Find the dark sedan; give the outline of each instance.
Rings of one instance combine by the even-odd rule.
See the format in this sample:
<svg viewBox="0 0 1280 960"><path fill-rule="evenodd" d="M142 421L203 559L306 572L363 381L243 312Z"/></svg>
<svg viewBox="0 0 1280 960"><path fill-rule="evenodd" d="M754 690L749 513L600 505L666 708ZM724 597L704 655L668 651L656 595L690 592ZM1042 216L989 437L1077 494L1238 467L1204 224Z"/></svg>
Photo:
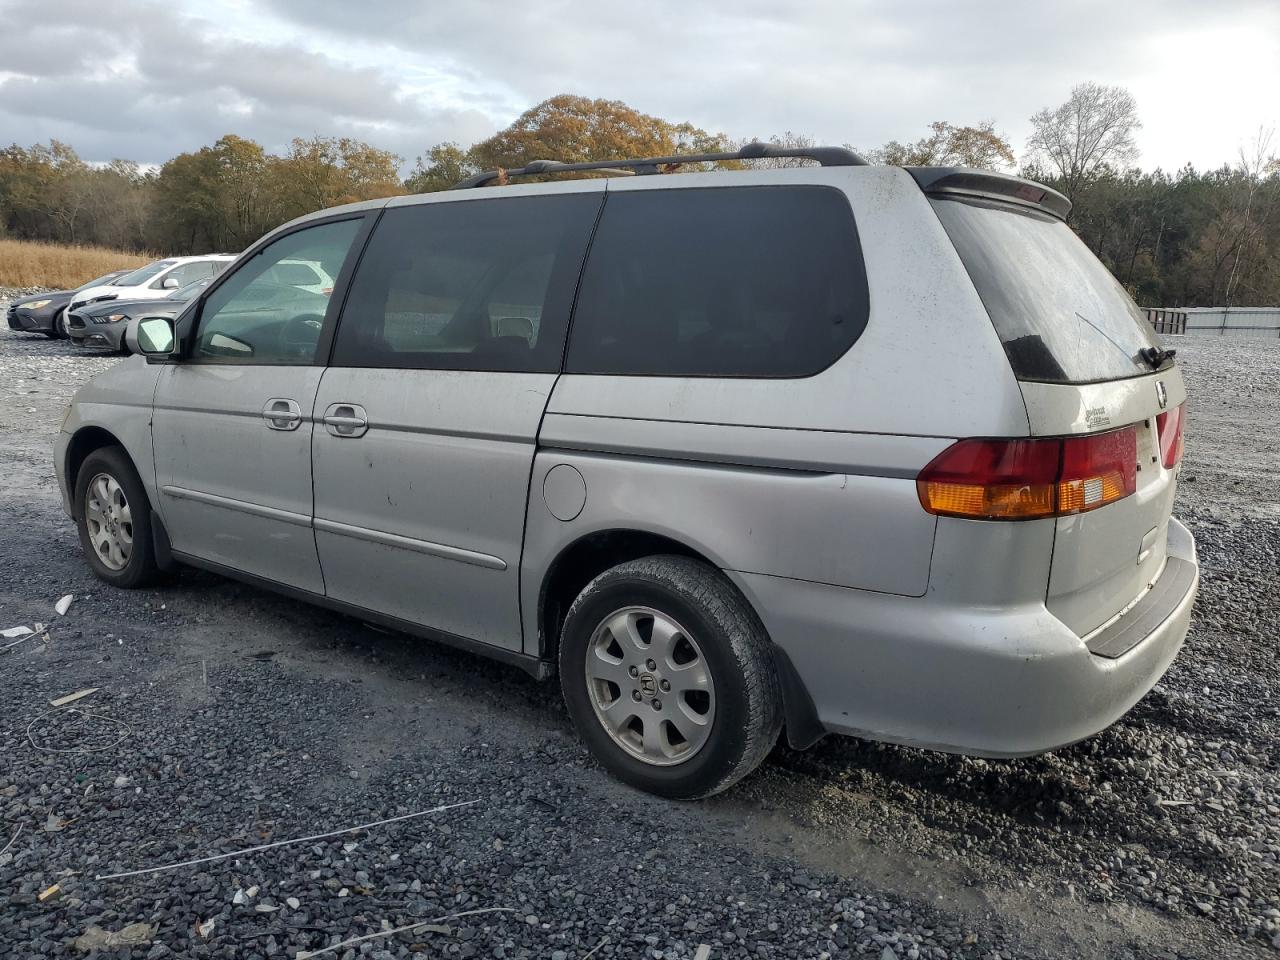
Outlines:
<svg viewBox="0 0 1280 960"><path fill-rule="evenodd" d="M40 333L55 339L65 337L63 312L77 291L88 287L106 285L131 271L121 270L94 279L73 290L61 290L42 293L12 301L7 311L8 328L21 332Z"/></svg>
<svg viewBox="0 0 1280 960"><path fill-rule="evenodd" d="M175 317L189 301L210 284L211 276L188 284L159 299L105 301L99 304L80 307L67 321L67 332L73 342L80 346L104 346L115 352L128 352L124 337L129 320L138 316L160 316Z"/></svg>

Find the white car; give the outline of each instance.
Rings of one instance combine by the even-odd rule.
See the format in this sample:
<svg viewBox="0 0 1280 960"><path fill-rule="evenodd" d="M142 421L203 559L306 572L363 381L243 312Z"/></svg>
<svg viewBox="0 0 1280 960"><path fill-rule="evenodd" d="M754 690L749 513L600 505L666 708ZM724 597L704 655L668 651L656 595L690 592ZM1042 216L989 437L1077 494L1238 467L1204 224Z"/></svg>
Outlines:
<svg viewBox="0 0 1280 960"><path fill-rule="evenodd" d="M212 254L208 255L167 258L155 261L112 283L78 290L59 322L66 325L71 314L90 304L114 299L129 300L162 299L176 289L198 280L214 276L236 259L229 254Z"/></svg>
<svg viewBox="0 0 1280 960"><path fill-rule="evenodd" d="M319 261L290 258L281 261L263 273L263 278L312 293L328 296L334 287L334 278L327 273Z"/></svg>

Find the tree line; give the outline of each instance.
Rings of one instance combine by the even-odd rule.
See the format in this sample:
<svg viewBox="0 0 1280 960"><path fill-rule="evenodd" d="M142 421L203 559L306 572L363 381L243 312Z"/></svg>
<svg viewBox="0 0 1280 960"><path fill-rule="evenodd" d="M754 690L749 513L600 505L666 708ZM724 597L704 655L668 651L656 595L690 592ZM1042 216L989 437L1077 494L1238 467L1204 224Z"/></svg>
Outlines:
<svg viewBox="0 0 1280 960"><path fill-rule="evenodd" d="M341 203L444 189L483 169L515 169L536 158L575 161L729 151L747 142L643 113L621 102L562 95L537 104L493 136L466 147L449 141L429 148L403 178L401 157L358 140L318 136L293 140L288 150L275 155L253 141L231 134L152 169L127 160L91 165L60 141L0 150L0 236L173 253L239 251L272 228L302 214ZM1143 306L1280 304L1280 166L1264 131L1235 163L1213 170L1143 171L1136 168L1135 132L1141 125L1134 99L1124 89L1088 83L1075 87L1067 101L1031 117L1033 131L1021 159L989 120L965 126L936 121L919 140L860 150L870 161L898 165L958 165L1020 173L1056 188L1073 200L1070 224ZM792 147L814 146L812 138L790 132L757 139ZM717 166L795 166L807 161L777 158L750 162L726 161Z"/></svg>

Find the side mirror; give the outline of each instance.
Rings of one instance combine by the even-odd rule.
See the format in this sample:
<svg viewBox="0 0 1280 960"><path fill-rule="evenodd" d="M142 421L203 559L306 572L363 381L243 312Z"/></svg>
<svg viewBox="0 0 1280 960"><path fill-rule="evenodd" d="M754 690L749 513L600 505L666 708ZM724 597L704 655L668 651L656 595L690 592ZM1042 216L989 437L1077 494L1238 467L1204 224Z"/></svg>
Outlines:
<svg viewBox="0 0 1280 960"><path fill-rule="evenodd" d="M178 279L171 277L166 277L162 283L162 289L171 290L179 288L180 286Z"/></svg>
<svg viewBox="0 0 1280 960"><path fill-rule="evenodd" d="M170 317L143 317L130 320L126 329L125 342L131 352L149 357L168 357L174 350L176 339L173 321Z"/></svg>

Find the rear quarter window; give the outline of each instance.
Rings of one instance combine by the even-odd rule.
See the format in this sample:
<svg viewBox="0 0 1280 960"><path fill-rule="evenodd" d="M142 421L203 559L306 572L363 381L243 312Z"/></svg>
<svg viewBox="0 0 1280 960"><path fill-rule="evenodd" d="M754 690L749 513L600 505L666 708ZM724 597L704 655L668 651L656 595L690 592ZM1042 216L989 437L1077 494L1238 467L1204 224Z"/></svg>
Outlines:
<svg viewBox="0 0 1280 960"><path fill-rule="evenodd" d="M859 338L868 320L868 297L865 270L851 208L841 191L826 187L796 186L621 191L609 194L587 261L571 329L565 371L583 374L779 378L811 376L831 365Z"/></svg>
<svg viewBox="0 0 1280 960"><path fill-rule="evenodd" d="M1129 378L1153 373L1152 368L1139 354L1146 347L1160 345L1141 312L1118 281L1064 222L1046 214L992 202L950 199L932 199L933 206L952 241L998 333L1015 375L1021 380L1074 384Z"/></svg>

